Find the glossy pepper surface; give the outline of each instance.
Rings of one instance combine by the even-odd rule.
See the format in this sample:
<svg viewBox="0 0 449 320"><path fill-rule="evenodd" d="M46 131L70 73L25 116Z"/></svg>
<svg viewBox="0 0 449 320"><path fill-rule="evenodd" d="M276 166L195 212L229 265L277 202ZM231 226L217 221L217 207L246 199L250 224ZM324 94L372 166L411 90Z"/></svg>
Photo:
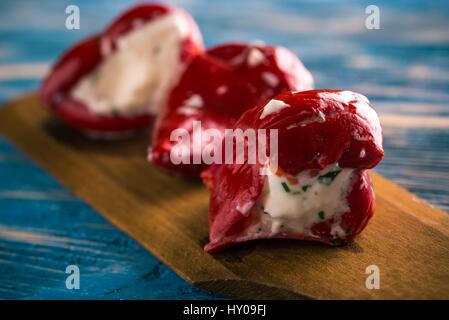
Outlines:
<svg viewBox="0 0 449 320"><path fill-rule="evenodd" d="M194 58L184 73L180 81L171 93L167 106L157 121L152 139L152 145L149 157L153 164L163 167L186 176L198 177L200 171L206 167L205 162L195 164L193 159L201 152L193 148L195 138L193 133L194 121L200 121L202 130L213 129L218 131L222 137L224 129L232 128L236 121L245 111L282 92L307 90L313 88L313 80L309 71L305 68L296 55L285 48L260 44L230 43L208 49L204 55L200 55ZM176 129L184 129L189 133L190 139L190 155L188 163L173 163L170 154L174 146L178 144L177 140L170 137ZM201 146L208 141L200 141Z"/></svg>
<svg viewBox="0 0 449 320"><path fill-rule="evenodd" d="M349 208L337 215L311 225L306 233L287 229L274 231L259 227L264 212L257 204L262 195L267 179L260 171L266 164L261 163L251 164L214 164L202 172L202 178L211 193L209 211L210 241L204 249L209 252L216 252L232 245L250 240L266 238L290 238L317 241L332 245L349 243L362 231L373 214L375 205L375 194L370 178L366 170L374 167L381 161L383 154L381 127L376 113L365 96L348 91L328 90L313 90L301 92L280 94L274 98L287 106L267 114L264 103L244 113L234 127L244 130L249 129L278 129L278 167L287 177L294 177L306 171L313 175L332 164L337 164L340 169L349 168L353 170L352 183L345 196ZM332 227L342 228L343 232L333 233ZM267 145L267 155L270 142ZM243 214L241 208L245 208Z"/></svg>

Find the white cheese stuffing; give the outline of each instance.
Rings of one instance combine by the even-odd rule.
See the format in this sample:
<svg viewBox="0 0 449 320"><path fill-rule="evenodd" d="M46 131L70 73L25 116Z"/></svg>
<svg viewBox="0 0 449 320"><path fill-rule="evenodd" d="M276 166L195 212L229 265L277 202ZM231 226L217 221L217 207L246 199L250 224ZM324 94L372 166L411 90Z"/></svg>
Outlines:
<svg viewBox="0 0 449 320"><path fill-rule="evenodd" d="M274 87L278 86L278 85L280 81L278 77L274 74L270 72L263 72L261 75L262 78L269 86Z"/></svg>
<svg viewBox="0 0 449 320"><path fill-rule="evenodd" d="M247 58L247 64L251 67L255 67L265 62L266 61L265 56L261 50L255 47L254 47L250 49Z"/></svg>
<svg viewBox="0 0 449 320"><path fill-rule="evenodd" d="M310 124L315 123L322 123L326 121L326 118L323 112L319 110L318 112L306 118L301 121L297 122L286 127L287 130L296 129L294 128L300 127L304 127ZM297 114L299 115L303 113L301 112Z"/></svg>
<svg viewBox="0 0 449 320"><path fill-rule="evenodd" d="M194 94L185 100L183 104L177 111L178 114L182 114L188 116L196 114L198 109L204 106L204 102L202 97L198 94Z"/></svg>
<svg viewBox="0 0 449 320"><path fill-rule="evenodd" d="M359 155L361 157L359 158L364 158L366 155L366 150L363 148L362 148Z"/></svg>
<svg viewBox="0 0 449 320"><path fill-rule="evenodd" d="M180 53L182 41L185 37L187 29L185 19L177 13L169 13L147 23L138 23L134 29L117 40L117 49L112 52L110 43L104 41L101 45L101 49L104 59L91 73L80 79L71 93L74 98L84 103L88 109L94 113L105 115L115 114L128 115L147 114L156 113L166 98L167 93L176 81L180 73Z"/></svg>
<svg viewBox="0 0 449 320"><path fill-rule="evenodd" d="M248 215L251 208L253 207L254 203L250 201L242 205L243 206L237 205L236 210L240 212L242 215L246 216Z"/></svg>
<svg viewBox="0 0 449 320"><path fill-rule="evenodd" d="M199 94L194 94L191 96L186 100L184 102L183 106L193 108L199 108L203 107L204 103L204 102L202 98Z"/></svg>
<svg viewBox="0 0 449 320"><path fill-rule="evenodd" d="M290 105L289 105L284 102L280 100L272 99L265 105L262 113L260 117L260 119L263 119L269 115L272 114L276 113L287 107L290 107Z"/></svg>
<svg viewBox="0 0 449 320"><path fill-rule="evenodd" d="M333 224L331 228L330 234L334 237L336 237L341 238L346 236L346 232L343 230L339 224Z"/></svg>
<svg viewBox="0 0 449 320"><path fill-rule="evenodd" d="M197 109L189 107L187 107L183 106L183 107L178 108L176 112L183 115L190 116L196 114L197 114Z"/></svg>
<svg viewBox="0 0 449 320"><path fill-rule="evenodd" d="M263 194L259 200L258 207L261 208L262 222L265 226L269 226L271 232L285 231L288 230L303 233L310 236L314 236L311 232L310 228L315 224L334 217L335 221L339 221L339 215L349 210L349 208L346 197L352 186L353 169L343 169L334 164L322 169L315 177L310 177L310 171L305 171L292 178L298 183L293 184L288 180L286 176L280 176L273 174L267 175ZM341 237L345 235L343 230L338 223L332 226L331 235L335 237Z"/></svg>

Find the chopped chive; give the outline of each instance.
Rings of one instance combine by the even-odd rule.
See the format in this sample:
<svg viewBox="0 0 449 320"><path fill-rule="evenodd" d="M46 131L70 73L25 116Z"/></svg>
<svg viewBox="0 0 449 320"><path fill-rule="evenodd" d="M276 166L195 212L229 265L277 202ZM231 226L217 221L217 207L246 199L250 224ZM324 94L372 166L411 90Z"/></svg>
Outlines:
<svg viewBox="0 0 449 320"><path fill-rule="evenodd" d="M302 185L302 189L305 193L307 191L310 186L311 185L304 185L303 187Z"/></svg>
<svg viewBox="0 0 449 320"><path fill-rule="evenodd" d="M318 177L318 181L323 184L328 185L330 185L332 182L336 177L336 176L343 170L339 169L338 170L332 171Z"/></svg>
<svg viewBox="0 0 449 320"><path fill-rule="evenodd" d="M283 182L281 183L283 187L286 192L291 192L291 191L287 183Z"/></svg>
<svg viewBox="0 0 449 320"><path fill-rule="evenodd" d="M301 192L299 191L293 191L292 194L295 195L301 194Z"/></svg>
<svg viewBox="0 0 449 320"><path fill-rule="evenodd" d="M325 218L325 212L324 211L320 211L318 214L318 215L320 218L320 219L324 220Z"/></svg>

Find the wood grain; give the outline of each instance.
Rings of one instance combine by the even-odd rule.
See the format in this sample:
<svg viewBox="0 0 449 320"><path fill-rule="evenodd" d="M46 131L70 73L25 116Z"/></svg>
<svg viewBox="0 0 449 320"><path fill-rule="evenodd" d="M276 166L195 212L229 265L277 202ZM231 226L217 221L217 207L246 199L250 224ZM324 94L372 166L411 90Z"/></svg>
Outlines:
<svg viewBox="0 0 449 320"><path fill-rule="evenodd" d="M117 142L91 142L57 121L41 106L34 94L11 103L0 111L0 131L76 194L90 204L114 224L134 238L187 281L215 292L240 298L389 299L449 299L449 216L443 211L433 208L416 197L379 175L372 173L377 193L376 215L361 236L351 246L332 248L307 242L283 240L252 242L214 256L204 253L202 247L207 240L207 217L208 195L200 183L176 178L152 167L146 160L147 138L143 137ZM373 264L379 266L381 274L380 290L365 289L365 268Z"/></svg>

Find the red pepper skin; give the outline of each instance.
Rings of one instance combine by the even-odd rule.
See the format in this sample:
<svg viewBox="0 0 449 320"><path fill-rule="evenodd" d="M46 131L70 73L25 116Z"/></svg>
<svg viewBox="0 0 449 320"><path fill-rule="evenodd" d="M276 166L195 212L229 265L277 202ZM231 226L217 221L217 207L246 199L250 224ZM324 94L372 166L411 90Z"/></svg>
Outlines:
<svg viewBox="0 0 449 320"><path fill-rule="evenodd" d="M187 13L180 9L158 4L143 4L130 8L109 25L103 32L92 36L76 44L62 55L52 68L42 84L40 92L42 102L61 119L70 125L83 131L107 135L127 132L147 128L152 122L155 115L141 115L129 117L113 115L99 115L92 112L81 102L74 99L69 95L71 90L82 77L92 72L95 68L104 59L102 51L109 50L115 50L117 40L133 29L137 21L145 23L163 15L175 12L180 13L186 20L189 28L188 35L184 40L182 44L180 59L180 64L186 65L195 55L202 53L204 49L200 32L192 17Z"/></svg>
<svg viewBox="0 0 449 320"><path fill-rule="evenodd" d="M260 216L255 204L260 197L265 183L265 176L258 174L263 164L247 164L213 165L204 170L201 175L211 194L209 212L210 242L205 247L206 252L216 252L235 244L250 240L266 238L289 238L316 241L331 245L350 243L362 231L373 214L375 205L375 196L371 181L366 170L374 167L380 162L384 154L382 144L382 131L376 114L365 97L349 91L327 90L313 90L294 93L279 94L274 99L281 100L290 106L260 119L265 103L245 112L236 124L234 128L249 129L278 129L278 166L291 175L296 175L304 170L320 170L333 163L338 163L340 167L354 169L355 175L352 186L346 197L350 210L341 214L340 226L347 233L343 236L331 235L332 217L311 227L313 237L289 231L251 233L247 227L256 223ZM237 211L237 206L250 202L254 204L246 216Z"/></svg>
<svg viewBox="0 0 449 320"><path fill-rule="evenodd" d="M274 46L238 43L227 43L208 49L206 53L193 59L170 96L167 106L158 119L152 137L152 146L149 157L153 164L185 176L198 178L199 174L206 166L205 164L173 164L170 160L170 152L177 141L170 141L170 135L175 129L184 128L192 135L193 120L200 120L202 129L215 128L222 132L227 128L232 128L235 123L244 112L279 93L287 91L297 91L311 89L313 85L312 76L293 53L284 48ZM194 94L200 96L203 102L203 106L195 109L193 114L180 114L186 100ZM263 56L263 62L255 65L247 64L248 56L253 49L258 50ZM270 85L264 77L268 73L277 78L277 83ZM191 150L191 159L195 150Z"/></svg>

